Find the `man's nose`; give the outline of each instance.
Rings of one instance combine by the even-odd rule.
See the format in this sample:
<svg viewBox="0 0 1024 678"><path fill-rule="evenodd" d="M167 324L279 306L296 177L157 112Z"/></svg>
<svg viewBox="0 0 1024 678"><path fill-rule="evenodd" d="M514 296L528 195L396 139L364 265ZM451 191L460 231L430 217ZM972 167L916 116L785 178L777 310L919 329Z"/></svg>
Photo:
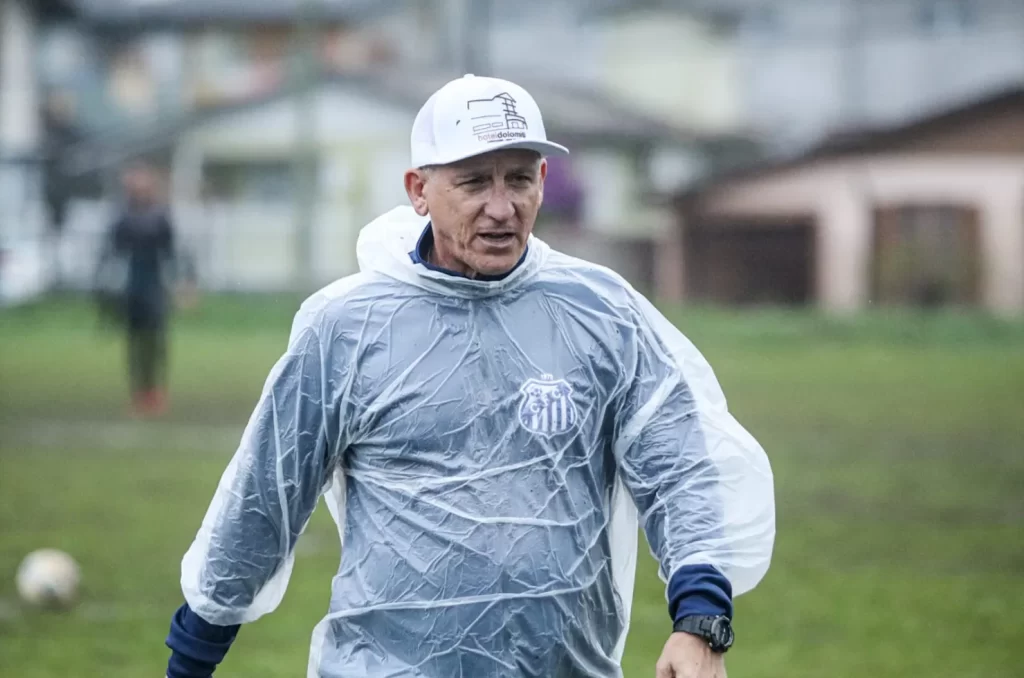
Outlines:
<svg viewBox="0 0 1024 678"><path fill-rule="evenodd" d="M515 208L506 189L500 185L492 190L485 205L484 212L487 216L497 222L504 222L511 219L515 213Z"/></svg>

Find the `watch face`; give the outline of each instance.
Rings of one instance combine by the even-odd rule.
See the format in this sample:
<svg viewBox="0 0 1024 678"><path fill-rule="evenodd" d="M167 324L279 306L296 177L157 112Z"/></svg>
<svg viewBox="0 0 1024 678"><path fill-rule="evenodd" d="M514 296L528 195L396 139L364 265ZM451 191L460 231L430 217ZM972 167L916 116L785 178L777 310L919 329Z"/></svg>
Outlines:
<svg viewBox="0 0 1024 678"><path fill-rule="evenodd" d="M728 618L722 617L715 620L712 626L711 633L711 640L713 645L724 650L730 648L734 640L734 633Z"/></svg>
<svg viewBox="0 0 1024 678"><path fill-rule="evenodd" d="M698 636L706 641L713 651L720 653L727 651L734 644L734 634L730 619L724 616L690 616L676 622L673 626L673 630L677 632L683 632Z"/></svg>

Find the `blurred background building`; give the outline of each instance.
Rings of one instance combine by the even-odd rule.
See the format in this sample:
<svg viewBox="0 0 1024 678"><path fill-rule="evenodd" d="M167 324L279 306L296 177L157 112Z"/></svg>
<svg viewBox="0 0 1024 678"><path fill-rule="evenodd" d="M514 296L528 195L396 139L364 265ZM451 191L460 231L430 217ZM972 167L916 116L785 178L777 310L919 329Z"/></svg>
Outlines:
<svg viewBox="0 0 1024 678"><path fill-rule="evenodd" d="M355 233L375 215L403 201L408 129L418 107L441 82L468 72L516 79L531 90L544 110L551 135L573 146L569 161L554 165L538 234L563 250L610 265L644 290L666 299L719 303L812 304L843 312L873 304L966 305L1019 315L1024 306L1024 4L1015 0L288 0L260 3L225 0L0 0L0 296L24 299L51 287L83 288L89 285L99 239L115 211L114 173L127 159L148 158L166 169L174 218L205 289L238 291L310 289L355 270Z"/></svg>

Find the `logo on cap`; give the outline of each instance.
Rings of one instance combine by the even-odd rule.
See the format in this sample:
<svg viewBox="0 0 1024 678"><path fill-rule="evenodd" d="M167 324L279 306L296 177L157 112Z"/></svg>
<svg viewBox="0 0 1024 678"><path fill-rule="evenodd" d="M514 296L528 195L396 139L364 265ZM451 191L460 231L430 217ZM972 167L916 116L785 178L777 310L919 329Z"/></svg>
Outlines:
<svg viewBox="0 0 1024 678"><path fill-rule="evenodd" d="M493 143L513 139L526 139L526 132L528 125L526 119L517 112L516 101L507 91L488 99L479 99L467 101L467 109L472 114L470 118L473 124L472 131L479 141Z"/></svg>

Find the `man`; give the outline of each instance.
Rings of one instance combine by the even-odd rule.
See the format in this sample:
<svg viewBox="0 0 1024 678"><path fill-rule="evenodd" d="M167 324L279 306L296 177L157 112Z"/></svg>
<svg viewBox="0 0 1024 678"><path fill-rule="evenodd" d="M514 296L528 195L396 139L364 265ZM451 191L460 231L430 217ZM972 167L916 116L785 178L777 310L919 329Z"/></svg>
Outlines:
<svg viewBox="0 0 1024 678"><path fill-rule="evenodd" d="M140 163L129 168L123 173L122 183L126 199L124 209L109 231L97 274L102 310L112 315L126 329L128 354L127 367L133 409L136 414L149 415L162 413L166 406L165 384L166 376L166 338L168 318L171 309L170 290L176 266L176 260L173 230L168 216L160 201L160 181L155 169Z"/></svg>
<svg viewBox="0 0 1024 678"><path fill-rule="evenodd" d="M314 294L297 313L285 355L277 363L181 570L186 603L175 615L169 637L171 678L208 676L223 658L240 626L273 610L282 598L294 561L294 547L322 493L341 533L342 555L328 614L313 633L309 677L602 678L619 676L631 605L637 538L637 514L666 581L672 625L657 670L659 678L716 678L725 675L722 655L732 643L732 596L753 588L767 570L774 537L773 487L769 463L756 441L732 418L709 366L691 344L620 277L605 269L552 251L530 233L542 202L547 156L567 151L547 140L540 112L528 92L508 81L468 76L445 85L421 108L412 131L412 167L404 178L412 207L395 209L363 229L357 247L361 271Z"/></svg>

